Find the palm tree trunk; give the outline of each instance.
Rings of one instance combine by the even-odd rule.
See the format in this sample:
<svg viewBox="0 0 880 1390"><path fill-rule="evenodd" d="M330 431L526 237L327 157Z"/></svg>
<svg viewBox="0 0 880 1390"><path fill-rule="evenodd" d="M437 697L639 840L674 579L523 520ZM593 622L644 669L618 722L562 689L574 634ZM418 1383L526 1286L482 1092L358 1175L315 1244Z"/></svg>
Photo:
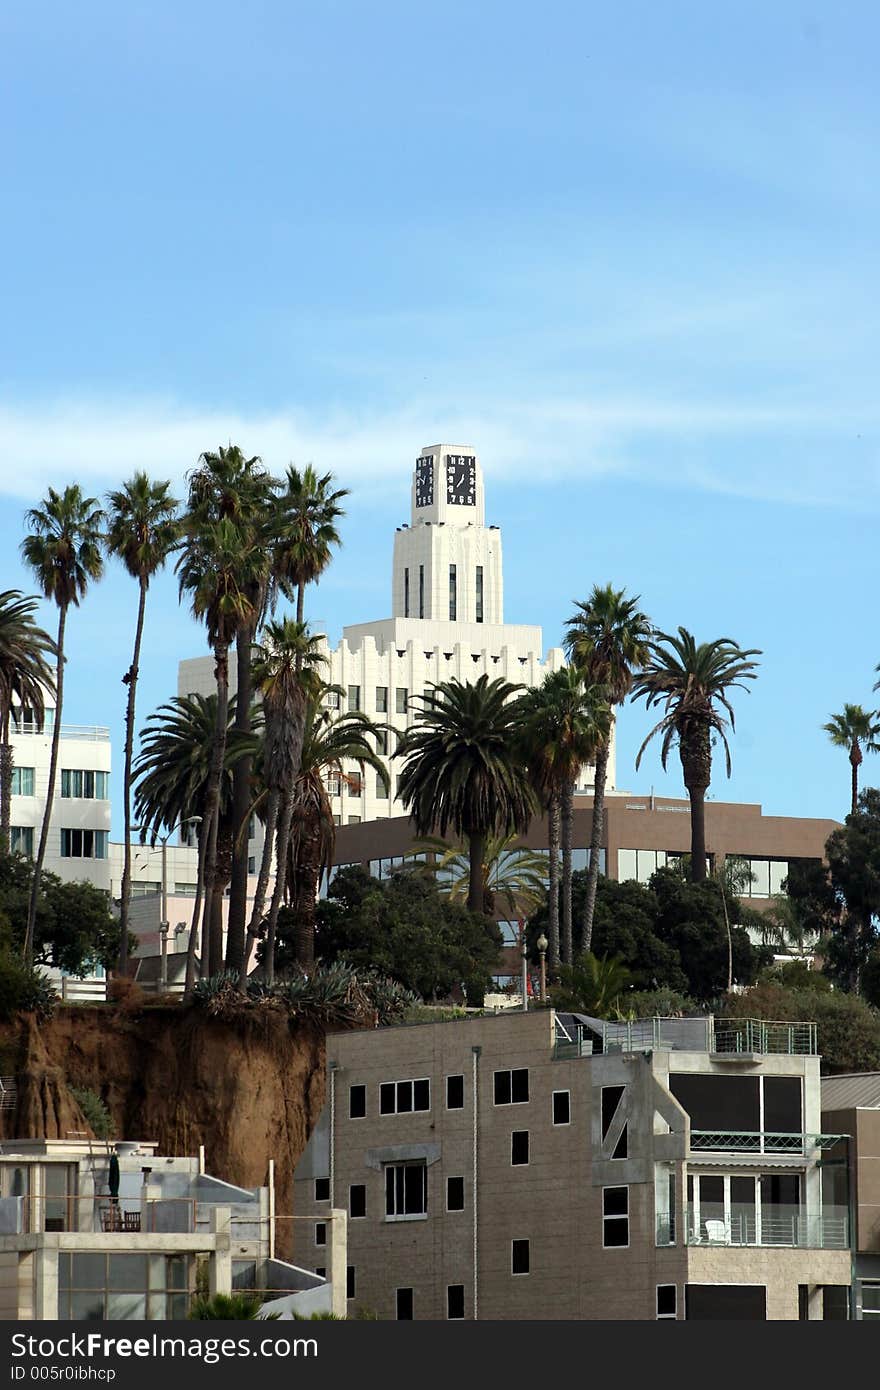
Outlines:
<svg viewBox="0 0 880 1390"><path fill-rule="evenodd" d="M0 854L9 855L11 845L11 785L14 766L14 757L9 733L11 712L9 703L4 700L0 718Z"/></svg>
<svg viewBox="0 0 880 1390"><path fill-rule="evenodd" d="M705 825L705 786L687 786L691 809L691 872L690 877L692 882L704 882L707 877Z"/></svg>
<svg viewBox="0 0 880 1390"><path fill-rule="evenodd" d="M228 715L228 642L221 641L215 644L215 673L217 688L217 719L209 778L206 790L206 816L210 825L210 837L207 846L204 881L205 898L202 925L202 952L207 961L208 970L211 975L222 967L222 948L219 963L214 957L210 927L214 885L217 868L217 840L218 836L220 791L224 764Z"/></svg>
<svg viewBox="0 0 880 1390"><path fill-rule="evenodd" d="M148 585L143 575L140 580L139 604L132 661L127 676L128 691L124 759L124 856L120 908L120 943L118 957L118 973L123 976L127 973L128 959L128 930L131 887L131 793L133 750L136 704L136 692Z"/></svg>
<svg viewBox="0 0 880 1390"><path fill-rule="evenodd" d="M254 942L257 938L264 908L268 882L271 873L272 855L279 810L279 794L277 789L272 789L269 793L263 848L260 867L239 977L239 988L243 988L246 980L249 962Z"/></svg>
<svg viewBox="0 0 880 1390"><path fill-rule="evenodd" d="M291 886L291 893L295 925L296 961L304 971L310 971L314 964L314 959L316 903L321 869L320 857L320 828L311 823L302 827L297 839L297 852Z"/></svg>
<svg viewBox="0 0 880 1390"><path fill-rule="evenodd" d="M483 910L483 902L484 884L483 880L484 868L483 864L485 852L486 836L484 832L474 832L469 835L469 879L467 905L468 910L473 913L481 914Z"/></svg>
<svg viewBox="0 0 880 1390"><path fill-rule="evenodd" d="M574 782L568 779L562 790L561 813L562 876L561 883L561 933L562 941L561 952L563 963L570 965L572 961L572 825Z"/></svg>
<svg viewBox="0 0 880 1390"><path fill-rule="evenodd" d="M226 951L226 970L240 972L245 950L245 923L247 907L248 863L248 823L251 806L251 784L252 758L242 754L233 767L232 818L235 834L230 888ZM256 626L255 621L239 631L237 638L237 687L235 729L240 734L250 734L252 689L251 658Z"/></svg>
<svg viewBox="0 0 880 1390"><path fill-rule="evenodd" d="M207 843L210 835L210 826L205 818L200 827L198 838L198 859L196 893L188 942L184 996L185 1000L191 996L196 980L196 965L195 958L204 882L204 869ZM204 946L201 952L201 961L204 962Z"/></svg>
<svg viewBox="0 0 880 1390"><path fill-rule="evenodd" d="M301 582L298 586L297 596L296 619L297 623L302 624L304 611L304 604L305 584Z"/></svg>
<svg viewBox="0 0 880 1390"><path fill-rule="evenodd" d="M603 743L597 751L594 773L594 786L590 854L586 896L583 919L583 931L582 948L585 953L591 950L592 935L596 901L600 858L604 828L604 802L610 747L610 743Z"/></svg>
<svg viewBox="0 0 880 1390"><path fill-rule="evenodd" d="M862 759L861 751L857 743L853 743L850 754L851 770L851 814L856 815L858 808L858 769Z"/></svg>
<svg viewBox="0 0 880 1390"><path fill-rule="evenodd" d="M559 966L559 862L560 840L560 807L558 794L554 792L551 796L548 805L549 872L548 895L548 964L552 973Z"/></svg>
<svg viewBox="0 0 880 1390"><path fill-rule="evenodd" d="M64 640L67 612L67 604L60 606L57 645L56 688L56 705L46 798L39 843L29 898L27 922L23 951L23 958L26 966L31 967L33 963L35 918L43 865L48 839L49 826L53 811L55 785L60 745L64 676Z"/></svg>
<svg viewBox="0 0 880 1390"><path fill-rule="evenodd" d="M266 980L269 985L274 984L275 954L275 944L278 916L283 899L286 883L286 876L293 811L293 791L285 793L281 806L276 837L276 878L270 908L267 934L266 957Z"/></svg>

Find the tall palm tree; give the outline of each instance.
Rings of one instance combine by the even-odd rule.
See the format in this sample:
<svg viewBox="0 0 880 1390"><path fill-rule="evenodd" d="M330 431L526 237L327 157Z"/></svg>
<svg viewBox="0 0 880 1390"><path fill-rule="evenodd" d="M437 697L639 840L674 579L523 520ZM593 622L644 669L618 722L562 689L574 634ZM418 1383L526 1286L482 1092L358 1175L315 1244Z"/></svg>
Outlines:
<svg viewBox="0 0 880 1390"><path fill-rule="evenodd" d="M275 576L283 592L296 600L296 621L302 625L304 618L304 599L306 586L319 578L329 564L333 547L341 544L335 522L345 514L339 504L348 494L348 489L333 489L333 476L330 472L319 477L311 464L300 473L292 464L287 471L285 489L278 498L276 527L277 539L273 564Z"/></svg>
<svg viewBox="0 0 880 1390"><path fill-rule="evenodd" d="M352 711L338 715L323 704L328 693L341 694L340 688L322 684L309 690L300 768L294 786L288 881L289 897L295 923L297 963L309 971L314 963L315 909L321 873L332 865L335 836L332 808L326 784L330 774L345 779L344 767L356 763L362 776L368 766L376 773L387 793L391 782L386 766L373 744L382 728L361 711Z"/></svg>
<svg viewBox="0 0 880 1390"><path fill-rule="evenodd" d="M90 582L99 580L103 572L102 537L104 514L94 497L84 497L78 484L71 484L60 493L51 487L40 506L26 512L26 525L31 529L21 545L22 556L32 570L44 597L55 602L59 615L56 643L55 714L45 806L29 901L23 953L26 964L32 964L34 927L49 828L52 815L60 744L64 689L65 633L69 608L78 605L86 593Z"/></svg>
<svg viewBox="0 0 880 1390"><path fill-rule="evenodd" d="M548 878L547 893L548 915L548 964L552 974L558 966L560 957L559 911L560 825L561 788L559 767L553 756L554 745L546 740L552 691L548 686L549 674L540 686L527 689L521 698L522 717L518 737L518 745L537 796L547 815L548 835Z"/></svg>
<svg viewBox="0 0 880 1390"><path fill-rule="evenodd" d="M734 713L728 694L735 688L747 689L743 682L754 679L758 663L749 659L762 653L757 649L744 650L727 637L698 645L689 630L679 626L677 636L660 633L652 643L649 661L632 686L632 700L645 698L647 708L661 704L665 713L645 739L635 760L638 768L643 752L654 735L662 733L661 761L665 771L670 750L677 743L691 808L691 877L694 882L706 880L705 795L711 780L713 734L720 738L725 751L727 774L731 772L730 750L726 735L727 727L735 728Z"/></svg>
<svg viewBox="0 0 880 1390"><path fill-rule="evenodd" d="M552 766L554 778L559 790L562 862L561 889L561 959L566 964L572 964L572 845L574 789L580 769L595 762L599 748L609 743L612 721L611 708L603 686L585 684L580 671L573 667L565 667L549 676L545 682L547 695L544 756Z"/></svg>
<svg viewBox="0 0 880 1390"><path fill-rule="evenodd" d="M34 620L38 600L33 597L24 597L17 589L0 593L0 855L10 853L12 781L14 766L10 727L13 704L17 700L20 710L30 710L37 725L42 722L44 714L44 693L55 694L54 678L46 658L55 655L56 649L52 639Z"/></svg>
<svg viewBox="0 0 880 1390"><path fill-rule="evenodd" d="M875 713L864 710L861 705L845 703L842 713L832 715L829 722L822 726L834 746L847 749L851 766L851 814L856 815L858 807L858 771L863 761L864 752L874 753L880 751L880 724Z"/></svg>
<svg viewBox="0 0 880 1390"><path fill-rule="evenodd" d="M266 976L270 985L274 979L274 957L278 915L285 892L296 780L300 773L309 695L317 692L321 686L316 668L327 659L319 649L320 638L310 635L306 624L287 619L266 623L262 633L262 643L256 648L253 675L254 688L260 698L265 721L264 777L268 795L267 821L261 868L252 916L263 910L258 890L262 882L264 895L269 870L274 829L275 859L275 881L269 912L266 955Z"/></svg>
<svg viewBox="0 0 880 1390"><path fill-rule="evenodd" d="M189 507L200 526L209 520L230 520L251 539L254 557L262 557L262 564L255 564L248 586L251 615L236 632L236 730L244 740L251 731L252 688L251 684L252 652L257 630L274 598L271 576L273 549L278 539L275 529L275 495L279 484L262 465L259 456L247 457L237 444L202 453L196 468L189 475ZM232 863L225 967L239 971L244 955L248 877L248 809L251 798L252 763L249 754L244 754L234 766L232 818L237 826Z"/></svg>
<svg viewBox="0 0 880 1390"><path fill-rule="evenodd" d="M409 809L419 835L437 831L444 837L450 825L457 836L467 838L469 853L468 910L482 913L485 851L488 836L506 830L524 832L538 805L524 764L516 751L516 739L521 712L518 698L522 687L483 675L472 685L454 679L439 684L421 698L414 725L406 731L394 756L404 758L398 796Z"/></svg>
<svg viewBox="0 0 880 1390"><path fill-rule="evenodd" d="M131 888L131 787L136 708L136 695L147 595L151 579L164 565L180 535L176 499L170 495L170 482L152 481L144 471L138 471L120 488L107 495L108 519L106 542L108 553L120 559L128 573L139 585L139 600L131 664L123 679L128 688L124 761L124 860L121 890L119 972L125 974L127 967L129 909Z"/></svg>
<svg viewBox="0 0 880 1390"><path fill-rule="evenodd" d="M143 843L149 837L154 845L162 830L170 831L185 820L196 820L199 866L187 958L187 992L195 982L196 948L204 881L204 860L209 828L206 813L216 736L217 696L192 695L172 698L149 717L140 737L141 748L134 766L134 806ZM255 734L239 736L234 724L236 700L233 696L229 703L224 769L220 787L220 817L218 834L220 869L216 875L210 911L213 920L222 909L226 857L231 855L233 828L232 802L233 770L243 751L253 755L258 741ZM206 975L210 971L203 940L202 961Z"/></svg>
<svg viewBox="0 0 880 1390"><path fill-rule="evenodd" d="M634 676L647 662L653 629L650 620L638 607L640 596L627 598L625 589L617 590L609 584L594 587L588 599L577 603L574 615L568 620L565 644L569 659L582 673L587 683L604 687L611 707L622 704L630 690ZM607 739L597 748L594 769L593 811L589 867L582 930L583 951L590 951L598 881L599 863L604 827L604 800L613 724Z"/></svg>
<svg viewBox="0 0 880 1390"><path fill-rule="evenodd" d="M248 530L229 518L199 522L198 515L191 513L188 520L189 536L176 566L181 594L189 594L193 616L205 622L209 641L214 653L217 696L215 741L206 805L207 837L204 872L205 896L203 936L208 930L217 860L218 813L221 775L224 763L229 701L229 650L240 628L253 620L253 577L262 565L262 554ZM220 970L222 963L222 928L218 936L216 920L212 919L207 956L211 975Z"/></svg>

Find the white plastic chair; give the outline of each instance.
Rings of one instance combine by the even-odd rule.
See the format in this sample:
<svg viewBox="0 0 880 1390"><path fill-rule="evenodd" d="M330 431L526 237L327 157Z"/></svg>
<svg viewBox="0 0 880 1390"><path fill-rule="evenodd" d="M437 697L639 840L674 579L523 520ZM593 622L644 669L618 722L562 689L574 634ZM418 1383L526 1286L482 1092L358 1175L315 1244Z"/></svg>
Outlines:
<svg viewBox="0 0 880 1390"><path fill-rule="evenodd" d="M725 1221L721 1219L708 1219L704 1222L706 1230L706 1237L707 1241L713 1243L730 1244L730 1234Z"/></svg>

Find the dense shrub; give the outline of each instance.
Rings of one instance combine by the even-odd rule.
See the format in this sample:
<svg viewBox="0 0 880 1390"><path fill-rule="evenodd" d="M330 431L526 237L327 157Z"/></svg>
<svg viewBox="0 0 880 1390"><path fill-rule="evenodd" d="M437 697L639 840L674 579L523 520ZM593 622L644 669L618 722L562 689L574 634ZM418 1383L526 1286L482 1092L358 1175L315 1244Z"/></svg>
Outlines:
<svg viewBox="0 0 880 1390"><path fill-rule="evenodd" d="M21 1012L34 1012L41 1021L50 1018L54 1011L58 996L47 977L37 970L27 968L18 957L7 951L0 951L0 1020L8 1021Z"/></svg>
<svg viewBox="0 0 880 1390"><path fill-rule="evenodd" d="M823 1071L880 1071L880 1013L859 997L839 991L818 992L814 989L788 989L772 983L763 983L742 995L729 998L719 1012L729 1017L751 1017L789 1021L811 1021L817 1023L818 1049L823 1059Z"/></svg>
<svg viewBox="0 0 880 1390"><path fill-rule="evenodd" d="M114 1125L109 1112L98 1094L92 1090L87 1088L69 1087L70 1093L76 1101L95 1137L99 1139L110 1140L114 1135Z"/></svg>

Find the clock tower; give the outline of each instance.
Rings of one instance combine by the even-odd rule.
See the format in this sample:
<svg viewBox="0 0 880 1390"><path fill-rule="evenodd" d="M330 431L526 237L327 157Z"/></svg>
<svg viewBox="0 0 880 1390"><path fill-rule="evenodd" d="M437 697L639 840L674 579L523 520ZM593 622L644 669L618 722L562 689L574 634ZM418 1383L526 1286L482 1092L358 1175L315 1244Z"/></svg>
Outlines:
<svg viewBox="0 0 880 1390"><path fill-rule="evenodd" d="M394 552L392 595L394 617L444 623L503 624L503 590L501 536L498 527L485 527L485 502L482 470L474 446L439 444L423 448L415 461L411 490L411 522L397 529Z"/></svg>

